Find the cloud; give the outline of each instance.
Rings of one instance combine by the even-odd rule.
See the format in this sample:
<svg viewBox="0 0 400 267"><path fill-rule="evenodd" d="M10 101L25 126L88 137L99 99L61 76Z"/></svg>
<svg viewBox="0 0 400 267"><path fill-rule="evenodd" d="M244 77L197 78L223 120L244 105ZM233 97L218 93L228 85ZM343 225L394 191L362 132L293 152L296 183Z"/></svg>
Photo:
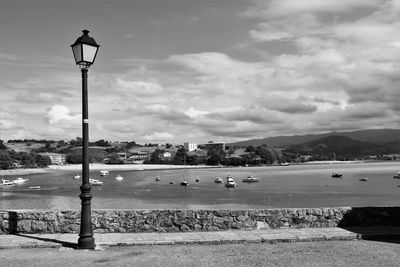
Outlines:
<svg viewBox="0 0 400 267"><path fill-rule="evenodd" d="M55 105L51 107L47 114L47 117L50 124L55 124L61 121L72 121L77 122L81 117L81 115L71 115L71 113L67 106L60 105Z"/></svg>
<svg viewBox="0 0 400 267"><path fill-rule="evenodd" d="M174 135L168 132L152 132L151 134L144 136L144 139L148 141L154 142L154 141L158 142L162 141L161 142L168 140L173 140L174 139Z"/></svg>
<svg viewBox="0 0 400 267"><path fill-rule="evenodd" d="M349 13L356 9L362 8L377 7L384 1L374 0L354 0L348 1L326 0L275 0L267 1L259 0L254 2L257 3L250 7L246 11L242 13L243 16L263 18L270 18L289 17L293 15L298 15L304 13L331 13L335 14L340 13Z"/></svg>
<svg viewBox="0 0 400 267"><path fill-rule="evenodd" d="M206 111L197 110L192 107L191 106L189 110L184 113L191 118L198 118L208 114L210 112Z"/></svg>
<svg viewBox="0 0 400 267"><path fill-rule="evenodd" d="M151 96L155 95L160 94L163 92L163 88L158 84L153 82L139 81L129 81L118 78L117 79L117 84L120 88L120 89L124 90L126 94L137 94L143 96Z"/></svg>
<svg viewBox="0 0 400 267"><path fill-rule="evenodd" d="M23 126L18 124L15 122L10 120L6 120L0 119L0 132L6 131L15 130L23 129Z"/></svg>

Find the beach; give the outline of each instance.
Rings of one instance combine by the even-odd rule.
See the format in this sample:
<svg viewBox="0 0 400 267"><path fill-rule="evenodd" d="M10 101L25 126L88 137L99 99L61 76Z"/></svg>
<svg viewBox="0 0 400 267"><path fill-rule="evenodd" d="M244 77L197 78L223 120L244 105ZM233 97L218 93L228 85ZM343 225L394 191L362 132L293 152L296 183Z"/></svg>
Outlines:
<svg viewBox="0 0 400 267"><path fill-rule="evenodd" d="M209 168L213 168L214 166L197 165L197 166L174 165L158 164L114 164L116 165L106 164L94 163L89 165L89 170L119 170L123 171L146 170L157 170L180 169L186 168L190 169ZM0 176L11 175L24 175L41 173L45 173L51 171L57 170L62 171L76 171L78 172L82 170L82 164L68 164L64 165L50 165L46 168L23 168L4 170L0 170Z"/></svg>

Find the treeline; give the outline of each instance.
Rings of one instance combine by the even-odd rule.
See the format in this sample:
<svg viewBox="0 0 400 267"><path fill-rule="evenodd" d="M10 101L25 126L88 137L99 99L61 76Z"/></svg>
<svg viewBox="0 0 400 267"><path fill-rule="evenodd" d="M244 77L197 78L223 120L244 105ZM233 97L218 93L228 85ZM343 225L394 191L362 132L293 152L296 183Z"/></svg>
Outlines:
<svg viewBox="0 0 400 267"><path fill-rule="evenodd" d="M270 148L264 145L255 148L248 147L245 154L238 156L232 156L234 148L223 151L219 149L208 149L206 156L200 156L194 153L188 152L183 148L178 149L178 150L174 157L170 158L166 158L162 156L165 150L160 149L156 149L144 163L147 164L163 164L184 165L182 164L191 165L202 165L200 164L211 165L242 166L249 165L272 164L285 162L289 159L278 149Z"/></svg>
<svg viewBox="0 0 400 267"><path fill-rule="evenodd" d="M0 169L11 169L19 167L29 168L46 167L52 163L49 157L40 155L38 153L34 152L29 153L25 152L17 152L13 150L8 150L4 144L4 140L0 140Z"/></svg>
<svg viewBox="0 0 400 267"><path fill-rule="evenodd" d="M27 139L17 139L13 140L8 140L7 144L8 143L46 143L48 142L53 143L58 142L53 140L48 140L42 139L44 140Z"/></svg>

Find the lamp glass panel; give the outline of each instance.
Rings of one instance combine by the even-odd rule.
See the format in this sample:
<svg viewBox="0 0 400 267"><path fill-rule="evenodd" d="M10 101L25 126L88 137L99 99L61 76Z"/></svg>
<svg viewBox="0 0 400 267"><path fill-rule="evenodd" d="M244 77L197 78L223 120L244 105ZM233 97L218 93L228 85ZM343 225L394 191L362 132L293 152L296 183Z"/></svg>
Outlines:
<svg viewBox="0 0 400 267"><path fill-rule="evenodd" d="M72 47L74 56L76 63L77 64L82 61L81 44L78 44Z"/></svg>
<svg viewBox="0 0 400 267"><path fill-rule="evenodd" d="M95 58L97 49L99 49L95 46L87 45L88 44L83 44L83 60L86 62L90 62L92 64Z"/></svg>

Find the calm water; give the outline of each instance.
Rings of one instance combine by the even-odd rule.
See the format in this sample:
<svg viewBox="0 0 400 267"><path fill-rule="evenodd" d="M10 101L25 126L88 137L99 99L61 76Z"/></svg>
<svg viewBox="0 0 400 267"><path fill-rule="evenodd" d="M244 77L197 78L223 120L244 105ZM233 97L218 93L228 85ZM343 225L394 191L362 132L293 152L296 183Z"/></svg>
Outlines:
<svg viewBox="0 0 400 267"><path fill-rule="evenodd" d="M98 170L90 173L91 178L101 179L105 184L100 187L92 187L93 198L91 206L95 209L124 209L207 208L257 208L280 207L322 207L345 206L371 206L400 205L400 179L393 179L393 175L400 169L400 162L384 162L380 163L368 163L324 165L300 165L286 166L208 169L190 170L110 171L110 175L101 178ZM79 188L81 181L73 178L74 172L53 171L48 173L24 175L30 180L23 185L0 189L0 209L80 209ZM237 187L232 189L225 188L223 184L214 184L215 177L225 178L229 174L237 181ZM260 182L252 184L243 183L241 180L249 175L260 178ZM343 179L335 179L330 177L333 171L343 173ZM189 176L189 187L179 186L185 176ZM115 176L120 174L124 177L123 181L116 181ZM30 186L41 186L42 190L30 190ZM364 176L368 178L368 182L362 182L358 179ZM161 181L155 182L156 176L161 176ZM6 179L14 179L18 176L7 176ZM169 184L172 180L176 184ZM195 182L197 177L200 182Z"/></svg>

